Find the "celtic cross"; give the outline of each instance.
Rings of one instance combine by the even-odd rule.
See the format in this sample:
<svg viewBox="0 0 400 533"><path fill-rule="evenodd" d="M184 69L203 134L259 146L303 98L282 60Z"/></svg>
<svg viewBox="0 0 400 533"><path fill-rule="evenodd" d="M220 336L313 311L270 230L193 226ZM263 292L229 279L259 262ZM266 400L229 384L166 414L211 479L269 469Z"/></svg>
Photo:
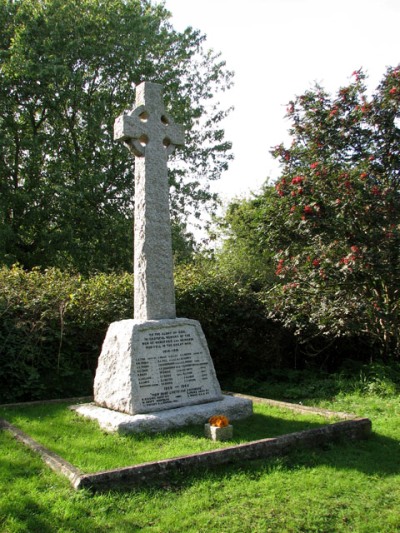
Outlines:
<svg viewBox="0 0 400 533"><path fill-rule="evenodd" d="M177 146L184 145L184 135L182 127L175 124L165 110L162 97L162 86L156 83L144 82L136 87L136 102L132 111L117 118L114 127L114 139L125 143L135 156L135 205L134 228L134 318L138 320L155 320L176 318L171 230L169 208L169 190L167 166L167 159Z"/></svg>

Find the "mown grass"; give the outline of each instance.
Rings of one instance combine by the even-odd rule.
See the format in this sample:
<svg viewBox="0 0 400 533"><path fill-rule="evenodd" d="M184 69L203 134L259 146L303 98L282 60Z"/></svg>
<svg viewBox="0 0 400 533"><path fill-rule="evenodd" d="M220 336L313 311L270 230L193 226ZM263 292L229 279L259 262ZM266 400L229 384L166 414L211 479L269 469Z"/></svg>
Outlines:
<svg viewBox="0 0 400 533"><path fill-rule="evenodd" d="M124 492L111 491L103 494L92 494L86 491L74 492L66 479L54 473L29 451L19 444L6 432L0 432L0 531L5 533L24 532L153 532L324 532L400 532L400 399L397 394L354 393L337 393L335 398L319 398L317 402L307 393L307 401L333 410L348 411L371 418L373 425L373 435L365 441L345 442L310 451L301 450L279 459L226 466L182 476L178 473L165 484ZM285 397L283 387L281 397Z"/></svg>
<svg viewBox="0 0 400 533"><path fill-rule="evenodd" d="M224 442L214 442L204 437L204 429L202 425L190 426L160 434L135 434L123 436L108 434L100 430L97 423L86 419L69 410L67 403L24 406L9 408L0 408L0 417L4 418L24 431L37 441L87 473L108 469L116 468L206 451L228 446L313 428L321 426L333 421L318 415L305 415L288 410L266 405L255 404L253 417L234 422L234 439Z"/></svg>

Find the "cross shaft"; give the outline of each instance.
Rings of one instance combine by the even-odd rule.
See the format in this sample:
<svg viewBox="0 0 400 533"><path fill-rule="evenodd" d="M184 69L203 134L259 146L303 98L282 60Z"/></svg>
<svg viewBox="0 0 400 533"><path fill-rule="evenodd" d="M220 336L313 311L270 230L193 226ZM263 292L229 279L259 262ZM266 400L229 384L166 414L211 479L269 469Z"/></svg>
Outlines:
<svg viewBox="0 0 400 533"><path fill-rule="evenodd" d="M167 163L168 155L172 153L175 147L184 144L184 130L174 123L171 117L166 113L162 98L162 86L154 83L144 82L136 87L136 100L134 108L129 114L118 117L115 122L114 139L125 143L135 156L135 205L134 228L134 318L140 320L154 320L176 318L171 229L169 209L169 189Z"/></svg>

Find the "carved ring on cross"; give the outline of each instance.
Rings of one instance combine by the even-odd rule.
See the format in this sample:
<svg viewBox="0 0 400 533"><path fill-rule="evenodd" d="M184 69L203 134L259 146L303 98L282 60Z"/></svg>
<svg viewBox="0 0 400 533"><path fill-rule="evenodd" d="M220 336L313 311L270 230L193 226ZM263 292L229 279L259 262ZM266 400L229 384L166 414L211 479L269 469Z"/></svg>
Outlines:
<svg viewBox="0 0 400 533"><path fill-rule="evenodd" d="M146 147L149 141L148 132L148 122L150 117L145 105L141 105L131 111L128 115L135 124L135 131L136 135L129 138L124 141L137 157L142 157L145 155ZM165 149L167 157L173 154L176 147L168 134L168 129L171 124L173 124L173 120L165 111L160 117L157 126L159 132L161 129L162 134L160 138ZM154 116L151 120L155 121Z"/></svg>

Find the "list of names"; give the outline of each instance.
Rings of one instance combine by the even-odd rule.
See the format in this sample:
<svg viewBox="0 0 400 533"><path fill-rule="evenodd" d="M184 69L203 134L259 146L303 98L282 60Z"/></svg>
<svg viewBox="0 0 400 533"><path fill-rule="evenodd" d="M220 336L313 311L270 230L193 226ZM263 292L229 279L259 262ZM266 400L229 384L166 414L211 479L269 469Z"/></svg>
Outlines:
<svg viewBox="0 0 400 533"><path fill-rule="evenodd" d="M136 360L136 369L141 399L144 408L156 407L171 408L178 404L193 403L193 400L206 401L213 392L208 385L213 382L209 359L195 333L191 328L168 328L144 331L141 333L139 354Z"/></svg>

